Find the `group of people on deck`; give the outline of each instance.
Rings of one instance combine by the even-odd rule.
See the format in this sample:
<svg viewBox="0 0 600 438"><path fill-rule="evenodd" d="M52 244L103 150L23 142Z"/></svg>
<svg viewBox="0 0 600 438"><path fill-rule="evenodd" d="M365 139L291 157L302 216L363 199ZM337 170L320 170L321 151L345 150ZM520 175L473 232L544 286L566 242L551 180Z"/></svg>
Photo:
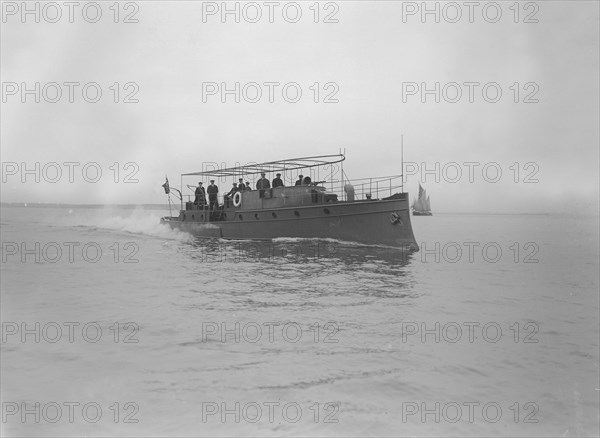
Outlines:
<svg viewBox="0 0 600 438"><path fill-rule="evenodd" d="M207 205L206 198L207 193L208 195L208 201L209 209L213 212L218 205L219 207L217 199L218 191L218 186L215 185L215 180L210 180L210 183L206 190L205 189L202 182L199 182L195 190L195 199L194 204L201 206L203 208Z"/></svg>
<svg viewBox="0 0 600 438"><path fill-rule="evenodd" d="M219 207L217 199L218 191L218 186L215 185L215 180L210 180L210 184L205 191L202 182L199 182L195 190L195 199L194 204L198 205L203 207L207 205L206 196L208 193L208 201L209 209L212 211ZM256 181L256 189L259 190L259 197L263 198L266 189L281 187L285 187L283 180L281 178L281 173L277 173L275 178L270 182L266 177L266 172L261 172L261 178ZM249 181L244 183L243 178L239 178L239 183L232 183L232 188L225 196L225 201L228 207L236 192L252 191ZM298 175L298 179L295 183L295 186L308 185L312 184L309 176Z"/></svg>

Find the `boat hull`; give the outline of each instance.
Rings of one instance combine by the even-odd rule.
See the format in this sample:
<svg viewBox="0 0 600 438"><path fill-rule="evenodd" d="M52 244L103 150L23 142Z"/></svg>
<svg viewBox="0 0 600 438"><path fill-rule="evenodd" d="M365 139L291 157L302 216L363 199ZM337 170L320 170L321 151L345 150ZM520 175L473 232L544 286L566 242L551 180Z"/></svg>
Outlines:
<svg viewBox="0 0 600 438"><path fill-rule="evenodd" d="M198 237L257 240L279 238L326 238L372 245L385 245L417 252L418 246L414 237L407 198L403 199L374 200L353 202L339 202L305 206L297 206L288 208L243 210L225 210L227 220L210 222L200 220L201 215L192 211L182 210L179 217L162 218L161 222Z"/></svg>
<svg viewBox="0 0 600 438"><path fill-rule="evenodd" d="M432 216L432 213L430 212L423 212L413 211L413 216Z"/></svg>

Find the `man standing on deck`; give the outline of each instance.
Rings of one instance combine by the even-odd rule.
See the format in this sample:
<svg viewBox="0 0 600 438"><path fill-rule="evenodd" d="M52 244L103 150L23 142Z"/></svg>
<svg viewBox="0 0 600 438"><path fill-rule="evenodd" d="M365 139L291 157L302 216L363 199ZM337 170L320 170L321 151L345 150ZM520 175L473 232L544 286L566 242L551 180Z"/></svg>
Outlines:
<svg viewBox="0 0 600 438"><path fill-rule="evenodd" d="M281 175L282 174L278 173L276 175L276 179L275 177L272 182L272 186L273 188L282 187L285 185L280 177Z"/></svg>
<svg viewBox="0 0 600 438"><path fill-rule="evenodd" d="M247 190L245 185L243 181L243 178L239 178L238 189L238 191L243 191Z"/></svg>
<svg viewBox="0 0 600 438"><path fill-rule="evenodd" d="M227 208L229 207L232 199L235 193L239 190L237 186L237 183L234 182L231 190L225 196L225 203Z"/></svg>
<svg viewBox="0 0 600 438"><path fill-rule="evenodd" d="M265 190L271 187L269 180L265 177L266 173L265 172L261 172L261 178L257 181L256 186L256 187L259 191L259 196L260 198L264 198L264 194Z"/></svg>
<svg viewBox="0 0 600 438"><path fill-rule="evenodd" d="M214 184L215 180L210 180L210 184L207 189L207 191L209 198L209 209L214 212L214 207L219 205L218 204L217 199L218 191L218 187Z"/></svg>
<svg viewBox="0 0 600 438"><path fill-rule="evenodd" d="M298 179L295 183L295 186L298 186L302 185L303 177L303 175L298 175Z"/></svg>
<svg viewBox="0 0 600 438"><path fill-rule="evenodd" d="M202 187L202 182L199 182L197 187L195 191L195 199L194 204L198 205L202 207L206 204L206 195L204 187Z"/></svg>

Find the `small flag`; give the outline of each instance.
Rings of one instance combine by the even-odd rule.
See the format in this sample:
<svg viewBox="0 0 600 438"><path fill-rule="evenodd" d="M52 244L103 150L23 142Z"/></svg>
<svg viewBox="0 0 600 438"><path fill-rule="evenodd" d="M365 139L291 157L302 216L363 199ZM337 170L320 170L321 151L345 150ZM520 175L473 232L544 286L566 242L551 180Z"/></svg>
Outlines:
<svg viewBox="0 0 600 438"><path fill-rule="evenodd" d="M170 193L170 189L169 182L167 176L166 177L166 182L161 186L164 188L165 194L169 194Z"/></svg>

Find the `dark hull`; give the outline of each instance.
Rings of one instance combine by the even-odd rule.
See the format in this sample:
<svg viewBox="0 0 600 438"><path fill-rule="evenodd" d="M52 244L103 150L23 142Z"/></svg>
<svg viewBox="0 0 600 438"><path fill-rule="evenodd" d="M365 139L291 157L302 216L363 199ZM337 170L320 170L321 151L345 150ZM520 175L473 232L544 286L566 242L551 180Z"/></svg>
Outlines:
<svg viewBox="0 0 600 438"><path fill-rule="evenodd" d="M430 212L425 212L413 211L413 216L432 216L432 213Z"/></svg>
<svg viewBox="0 0 600 438"><path fill-rule="evenodd" d="M408 201L404 199L381 200L331 203L271 209L237 210L233 209L225 210L228 220L211 222L196 220L200 215L191 211L181 211L180 217L163 218L161 222L199 237L207 237L229 239L247 239L254 240L280 238L327 238L345 241L357 242L370 245L384 245L409 250L419 250L414 236L410 220Z"/></svg>

